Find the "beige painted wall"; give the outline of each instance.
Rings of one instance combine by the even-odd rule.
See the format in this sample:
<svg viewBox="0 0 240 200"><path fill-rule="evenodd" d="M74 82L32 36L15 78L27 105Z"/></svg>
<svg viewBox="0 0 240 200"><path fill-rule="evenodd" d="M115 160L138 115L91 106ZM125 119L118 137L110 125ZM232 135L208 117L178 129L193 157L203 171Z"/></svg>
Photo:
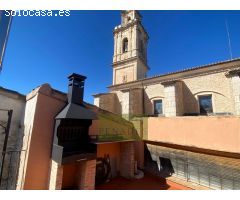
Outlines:
<svg viewBox="0 0 240 200"><path fill-rule="evenodd" d="M148 118L148 140L155 141L170 143L175 144L195 147L214 150L230 152L236 153L240 153L240 117L234 116L223 117L209 116L204 116L200 117L174 117L168 118L152 117Z"/></svg>

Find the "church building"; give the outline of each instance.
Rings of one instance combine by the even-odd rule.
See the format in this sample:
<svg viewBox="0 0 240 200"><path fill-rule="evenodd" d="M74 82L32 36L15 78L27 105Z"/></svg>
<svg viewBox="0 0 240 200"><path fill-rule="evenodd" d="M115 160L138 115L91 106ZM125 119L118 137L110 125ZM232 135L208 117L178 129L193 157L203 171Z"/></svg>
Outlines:
<svg viewBox="0 0 240 200"><path fill-rule="evenodd" d="M94 95L94 104L100 108L122 116L126 119L132 121L139 119L142 123L140 130L142 138L144 142L144 170L149 171L157 175L165 177L175 177L214 189L240 189L240 159L239 136L240 134L237 123L239 123L240 107L240 58L198 66L151 77L146 76L149 69L147 61L147 46L149 37L147 32L142 24L142 17L138 11L129 10L121 12L121 24L115 27L113 32L114 36L114 48L112 68L113 70L113 81L108 93L100 93Z"/></svg>
<svg viewBox="0 0 240 200"><path fill-rule="evenodd" d="M0 128L3 133L0 137L0 149L2 149L0 163L0 189L45 189L57 190L68 189L124 189L153 189L169 189L168 182L174 182L186 188L199 189L240 189L240 58L190 68L151 77L146 76L149 70L147 56L148 34L141 22L143 18L138 11L129 10L121 12L121 25L114 28L114 48L112 68L113 74L112 85L108 87L109 92L94 95L94 106L84 101L85 81L87 77L74 73L68 76L68 92L64 93L53 88L47 83L35 88L26 96L5 88L0 88ZM120 185L118 180L124 180ZM130 188L125 185L130 182ZM150 175L154 178L149 179Z"/></svg>
<svg viewBox="0 0 240 200"><path fill-rule="evenodd" d="M240 115L240 80L239 76L240 70L240 59L231 60L194 67L151 77L147 77L147 73L149 69L147 62L147 46L149 37L141 22L142 17L138 11L122 11L121 16L121 25L115 27L113 32L114 34L114 50L112 67L113 69L113 81L112 85L108 87L110 91L109 93L102 93L94 95L94 104L99 107L112 112L126 116L136 115L147 116L163 116L168 117L175 116L198 115Z"/></svg>

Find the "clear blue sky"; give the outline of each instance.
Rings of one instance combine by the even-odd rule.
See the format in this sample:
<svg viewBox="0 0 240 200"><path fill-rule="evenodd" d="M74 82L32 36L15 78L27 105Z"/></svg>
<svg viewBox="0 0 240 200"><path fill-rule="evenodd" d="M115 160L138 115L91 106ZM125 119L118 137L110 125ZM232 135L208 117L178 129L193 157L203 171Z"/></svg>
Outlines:
<svg viewBox="0 0 240 200"><path fill-rule="evenodd" d="M107 92L107 86L111 85L112 81L112 70L111 66L113 51L113 28L120 23L120 11L71 11L71 17L14 17L6 51L3 69L0 75L0 86L17 91L24 94L28 93L34 88L44 83L48 83L54 88L66 92L67 90L67 76L73 72L87 76L85 87L85 101L93 103L92 93ZM228 43L225 24L225 20L228 20L232 44L233 58L240 57L240 11L140 11L143 17L143 23L150 37L148 49L148 63L151 69L147 76L151 76L177 70L229 59Z"/></svg>

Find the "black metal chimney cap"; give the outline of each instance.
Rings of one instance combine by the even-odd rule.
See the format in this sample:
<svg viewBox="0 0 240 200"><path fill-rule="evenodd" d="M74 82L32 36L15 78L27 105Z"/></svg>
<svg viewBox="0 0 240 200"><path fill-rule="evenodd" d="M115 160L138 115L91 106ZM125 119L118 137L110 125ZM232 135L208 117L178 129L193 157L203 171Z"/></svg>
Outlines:
<svg viewBox="0 0 240 200"><path fill-rule="evenodd" d="M88 77L74 73L72 73L72 74L68 76L69 81L70 80L75 79L81 80L84 80Z"/></svg>

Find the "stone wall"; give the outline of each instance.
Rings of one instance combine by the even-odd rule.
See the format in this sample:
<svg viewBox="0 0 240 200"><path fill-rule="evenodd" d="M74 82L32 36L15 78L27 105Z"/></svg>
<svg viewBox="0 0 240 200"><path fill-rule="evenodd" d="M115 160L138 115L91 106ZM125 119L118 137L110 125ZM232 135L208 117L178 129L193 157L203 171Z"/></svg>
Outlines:
<svg viewBox="0 0 240 200"><path fill-rule="evenodd" d="M239 82L238 75L230 77L226 77L226 72L238 64L239 61L235 63L228 63L220 65L213 66L208 70L204 69L195 70L186 72L187 76L182 78L183 73L173 74L166 76L171 76L176 83L172 89L170 85L165 87L161 84L167 82L172 82L162 76L163 81L160 80L161 76L159 77L159 81L153 83L153 79L146 79L141 83L140 81L132 83L134 85L130 87L131 83L128 83L124 86L116 86L116 90L112 89L111 88L112 92L116 93L118 98L122 105L127 108L128 99L126 99L125 91L129 90L129 88L137 88L142 87L144 91L144 114L149 115L153 115L153 100L158 99L162 99L163 103L163 113L167 116L180 116L186 114L195 114L200 112L199 106L198 97L202 95L212 95L212 100L213 112L217 114L235 114L239 113L239 93L238 95ZM169 113L165 113L165 109L170 109ZM198 71L202 71L201 73Z"/></svg>
<svg viewBox="0 0 240 200"><path fill-rule="evenodd" d="M183 96L184 98L183 93L183 82L179 81L178 80L175 84L175 92L176 100L175 98L176 104L176 116L182 116L184 113L184 101Z"/></svg>
<svg viewBox="0 0 240 200"><path fill-rule="evenodd" d="M141 88L133 88L135 89L130 89L129 96L129 114L132 115L142 115L143 113L143 89Z"/></svg>
<svg viewBox="0 0 240 200"><path fill-rule="evenodd" d="M121 66L117 67L119 68L114 68L114 76L115 76L114 80L114 84L120 84L126 82L130 82L136 80L136 75L135 70L136 72L136 67L135 63L127 63L127 65Z"/></svg>
<svg viewBox="0 0 240 200"><path fill-rule="evenodd" d="M234 107L232 99L231 84L231 79L226 77L224 72L219 72L219 73L200 75L202 76L197 76L190 78L183 79L184 84L183 89L184 103L185 113L199 113L198 95L210 94L212 95L213 107L213 112L216 113L222 113L226 112L230 113L234 113Z"/></svg>
<svg viewBox="0 0 240 200"><path fill-rule="evenodd" d="M121 105L122 109L122 113L123 117L129 117L129 106L130 104L129 97L130 99L129 94L129 90L125 90L127 91L123 91L122 96Z"/></svg>
<svg viewBox="0 0 240 200"><path fill-rule="evenodd" d="M165 116L169 117L174 116L178 115L177 114L177 109L176 94L176 90L175 83L170 84L166 85L164 87L165 100L164 102L165 102L163 106L164 106L165 114Z"/></svg>
<svg viewBox="0 0 240 200"><path fill-rule="evenodd" d="M153 115L154 113L153 105L153 101L157 99L162 99L163 103L163 115L165 112L164 108L165 110L164 103L165 105L164 90L164 86L161 84L159 83L151 85L145 86L144 87L144 111L145 115Z"/></svg>
<svg viewBox="0 0 240 200"><path fill-rule="evenodd" d="M231 79L232 92L233 98L234 108L234 112L236 115L240 115L240 79L239 75L234 75L236 76L233 76L229 79Z"/></svg>

